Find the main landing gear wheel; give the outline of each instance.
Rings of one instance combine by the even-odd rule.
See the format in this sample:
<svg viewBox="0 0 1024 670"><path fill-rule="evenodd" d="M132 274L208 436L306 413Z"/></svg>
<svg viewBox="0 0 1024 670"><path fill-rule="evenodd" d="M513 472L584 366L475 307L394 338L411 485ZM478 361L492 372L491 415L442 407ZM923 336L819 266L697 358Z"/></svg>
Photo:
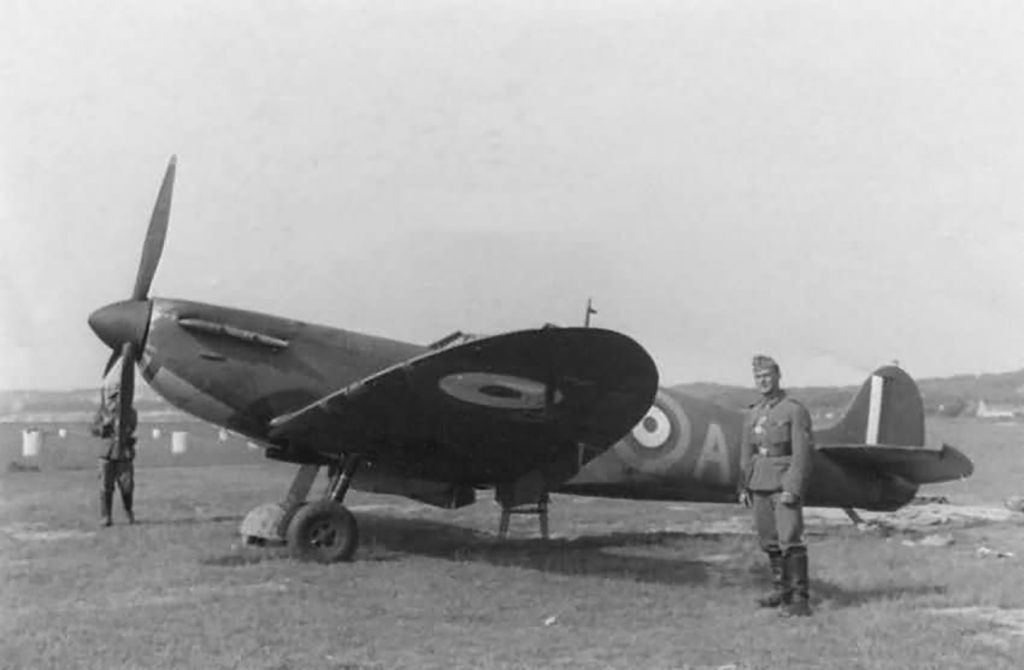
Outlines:
<svg viewBox="0 0 1024 670"><path fill-rule="evenodd" d="M350 560L355 552L358 544L358 528L355 518L346 507L330 499L324 499L301 507L295 514L287 527L286 540L291 556L300 560L327 563Z"/></svg>

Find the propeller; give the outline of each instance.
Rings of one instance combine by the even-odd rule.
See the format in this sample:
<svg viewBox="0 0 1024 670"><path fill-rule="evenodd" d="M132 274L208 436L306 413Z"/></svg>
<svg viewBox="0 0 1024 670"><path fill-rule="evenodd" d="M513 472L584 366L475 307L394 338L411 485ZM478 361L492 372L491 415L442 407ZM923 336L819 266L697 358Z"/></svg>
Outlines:
<svg viewBox="0 0 1024 670"><path fill-rule="evenodd" d="M90 315L89 324L96 334L113 350L104 368L103 374L105 385L112 368L120 361L119 379L117 397L117 422L119 443L124 444L134 426L126 418L133 405L134 397L134 364L141 354L151 311L149 291L160 260L166 237L176 168L176 156L172 156L166 170L151 217L144 244L135 283L129 299L102 307Z"/></svg>
<svg viewBox="0 0 1024 670"><path fill-rule="evenodd" d="M176 156L172 156L170 160L156 201L147 232L134 289L131 296L131 300L146 300L154 276L160 259L166 238L176 167Z"/></svg>

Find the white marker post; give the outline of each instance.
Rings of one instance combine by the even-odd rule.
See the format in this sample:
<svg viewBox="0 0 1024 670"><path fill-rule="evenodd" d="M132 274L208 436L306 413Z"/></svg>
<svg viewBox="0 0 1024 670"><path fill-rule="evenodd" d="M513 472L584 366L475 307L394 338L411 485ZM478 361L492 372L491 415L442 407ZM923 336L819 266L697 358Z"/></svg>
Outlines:
<svg viewBox="0 0 1024 670"><path fill-rule="evenodd" d="M172 434L172 454L180 455L186 453L188 449L188 433L184 431L174 431Z"/></svg>
<svg viewBox="0 0 1024 670"><path fill-rule="evenodd" d="M44 446L45 438L42 431L36 429L22 430L23 439L22 452L23 457L28 458L38 458Z"/></svg>

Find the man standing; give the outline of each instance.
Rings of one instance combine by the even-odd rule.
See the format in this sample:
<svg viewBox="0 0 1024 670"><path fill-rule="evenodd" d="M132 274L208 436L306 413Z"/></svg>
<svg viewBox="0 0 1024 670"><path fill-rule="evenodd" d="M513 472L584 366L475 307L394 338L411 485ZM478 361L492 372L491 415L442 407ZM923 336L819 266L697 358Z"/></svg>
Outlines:
<svg viewBox="0 0 1024 670"><path fill-rule="evenodd" d="M814 448L810 415L803 405L787 396L780 386L780 368L772 358L758 355L753 358L753 376L762 398L752 406L745 423L740 454L740 502L753 509L760 546L769 556L774 590L757 601L761 607L781 607L785 616L810 616L807 550L803 540L803 498L809 478Z"/></svg>
<svg viewBox="0 0 1024 670"><path fill-rule="evenodd" d="M135 438L134 434L137 426L137 416L134 408L128 406L124 420L126 428L123 441L120 435L119 397L120 391L117 381L112 384L105 384L101 392L100 404L92 425L92 434L102 439L103 448L100 454L99 467L99 475L101 482L101 518L104 526L112 526L112 505L115 483L120 492L122 501L129 523L135 524L133 509ZM116 379L119 372L113 371L109 379Z"/></svg>

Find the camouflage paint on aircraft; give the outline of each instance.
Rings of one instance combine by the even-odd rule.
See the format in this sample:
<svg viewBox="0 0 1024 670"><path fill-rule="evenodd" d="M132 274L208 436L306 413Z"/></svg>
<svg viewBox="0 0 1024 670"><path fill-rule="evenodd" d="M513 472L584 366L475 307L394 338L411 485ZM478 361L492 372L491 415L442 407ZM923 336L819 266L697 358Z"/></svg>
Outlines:
<svg viewBox="0 0 1024 670"><path fill-rule="evenodd" d="M894 509L911 501L919 485L969 476L973 468L969 459L952 447L924 448L924 410L919 390L911 378L895 365L877 369L865 382L838 424L815 432L814 474L805 498L808 505L886 509ZM745 414L672 389L660 388L648 413L620 442L585 465L557 490L573 494L660 500L735 502L739 476L739 451Z"/></svg>
<svg viewBox="0 0 1024 670"><path fill-rule="evenodd" d="M611 449L591 461L559 490L583 494L660 499L688 499L692 496L724 501L735 499L739 457L738 447L742 428L742 415L709 402L662 387L656 395L654 403L642 420Z"/></svg>

